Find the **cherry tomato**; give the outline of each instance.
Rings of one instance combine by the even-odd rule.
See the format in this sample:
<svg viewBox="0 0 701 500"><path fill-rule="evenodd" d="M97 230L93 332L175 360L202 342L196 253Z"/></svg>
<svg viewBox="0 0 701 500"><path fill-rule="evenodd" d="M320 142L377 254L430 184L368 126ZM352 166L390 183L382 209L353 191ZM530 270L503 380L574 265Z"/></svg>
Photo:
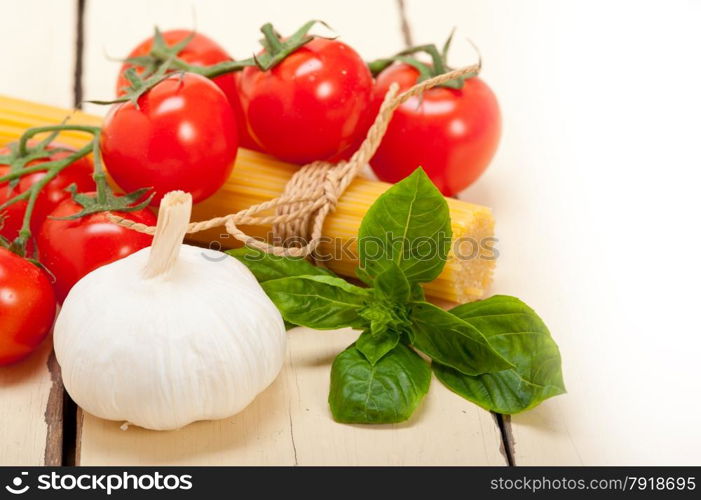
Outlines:
<svg viewBox="0 0 701 500"><path fill-rule="evenodd" d="M0 365L10 364L25 358L38 347L50 331L56 313L56 302L51 285L46 273L28 261L3 248L0 248Z"/></svg>
<svg viewBox="0 0 701 500"><path fill-rule="evenodd" d="M166 78L139 98L138 107L129 101L111 107L103 125L101 148L103 160L109 172L120 187L129 192L144 187L153 187L156 193L152 203L156 207L163 195L172 190L183 190L191 193L195 202L201 201L216 192L227 180L236 157L238 141L234 115L222 91L208 79L196 74L187 73Z"/></svg>
<svg viewBox="0 0 701 500"><path fill-rule="evenodd" d="M477 179L487 167L495 152L499 141L501 125L498 103L492 91L479 77L466 79L462 89L439 87L428 90L422 96L409 99L396 110L377 152L370 162L373 169L381 180L393 183L405 178L420 165L444 195L451 196L463 190ZM397 82L402 92L417 83L418 71L411 66L404 64L394 64L378 75L375 90L375 109L377 109L392 82Z"/></svg>
<svg viewBox="0 0 701 500"><path fill-rule="evenodd" d="M241 78L241 100L251 133L265 151L281 159L300 164L342 156L351 147L366 133L372 118L367 111L372 99L372 77L364 61L351 47L338 41L316 38L290 55L270 70L262 71L256 67L244 68Z"/></svg>
<svg viewBox="0 0 701 500"><path fill-rule="evenodd" d="M40 260L55 277L54 289L59 303L63 303L68 293L75 283L88 273L100 267L125 257L141 249L151 245L152 237L120 226L109 221L106 212L96 213L72 220L60 220L54 219L71 216L79 212L82 208L71 199L67 199L60 204L43 224L37 239ZM154 226L157 218L147 209L126 213L113 212L134 221Z"/></svg>
<svg viewBox="0 0 701 500"><path fill-rule="evenodd" d="M191 65L201 67L211 66L221 62L234 60L218 43L203 35L196 32L185 48L178 53L178 57ZM240 145L245 148L259 150L259 146L249 135L241 105L238 90L238 72L221 75L211 80L225 93L234 112L238 128ZM168 46L174 46L193 33L188 30L170 30L162 33L163 38ZM150 53L153 46L153 37L145 40L132 50L128 58L144 56ZM127 69L133 66L127 62L121 68L117 82L117 96L124 95L124 88L128 87L129 83L124 74ZM141 73L144 68L135 66L137 73Z"/></svg>
<svg viewBox="0 0 701 500"><path fill-rule="evenodd" d="M79 192L92 191L95 187L92 177L92 162L87 158L82 158L73 163L63 170L43 188L38 197L32 215L32 231L35 235L47 215L62 201L71 195L65 189L75 183ZM5 210L6 216L0 230L0 235L11 241L17 237L23 223L24 214L27 206L27 201L20 201L10 206ZM0 183L0 204L28 190L45 176L45 170L23 176L15 188L11 188L8 183ZM29 162L27 166L33 166L48 162L62 159L68 157L72 153L65 151L52 152L50 157ZM9 165L0 165L0 178L9 172ZM0 150L0 155L4 155L10 152L9 148L4 148ZM68 148L53 143L53 148Z"/></svg>

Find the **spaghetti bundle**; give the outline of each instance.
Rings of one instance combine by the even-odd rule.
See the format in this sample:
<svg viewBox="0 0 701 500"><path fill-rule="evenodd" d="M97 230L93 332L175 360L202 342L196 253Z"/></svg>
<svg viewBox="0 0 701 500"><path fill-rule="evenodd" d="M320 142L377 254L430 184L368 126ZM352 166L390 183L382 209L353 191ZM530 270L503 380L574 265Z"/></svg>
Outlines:
<svg viewBox="0 0 701 500"><path fill-rule="evenodd" d="M442 300L462 302L481 298L490 284L495 261L491 247L494 227L494 221L489 208L448 198L453 232L453 244L445 270L436 280L423 286L428 295ZM282 195L286 184L299 167L281 162L266 155L240 148L232 174L225 185L215 195L194 207L193 216L195 220L204 220L239 211ZM327 217L323 227L323 238L316 253L323 258L323 264L341 275L352 276L357 265L357 253L356 240L361 220L369 207L391 185L357 177L340 198L334 212ZM0 96L0 145L17 140L27 128L57 124L69 117L68 123L100 126L101 118L83 113ZM215 229L189 235L191 241L217 248L229 248L240 244L222 230ZM90 139L82 133L67 131L59 136L58 141L69 146L80 147ZM271 228L264 226L244 227L247 234L264 238L270 234Z"/></svg>

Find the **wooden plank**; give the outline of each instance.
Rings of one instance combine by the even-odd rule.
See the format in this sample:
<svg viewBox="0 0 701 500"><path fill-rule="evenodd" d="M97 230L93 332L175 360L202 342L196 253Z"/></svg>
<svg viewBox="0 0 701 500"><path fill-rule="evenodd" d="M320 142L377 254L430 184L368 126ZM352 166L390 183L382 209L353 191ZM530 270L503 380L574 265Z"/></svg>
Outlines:
<svg viewBox="0 0 701 500"><path fill-rule="evenodd" d="M698 214L697 184L688 177L701 160L693 133L701 106L696 89L701 83L700 74L688 64L700 39L690 20L699 20L699 3L580 2L497 0L423 2L406 0L417 43L439 42L454 24L458 24L455 66L472 60L465 36L477 43L484 58L483 78L493 87L502 105L504 131L500 150L486 175L462 196L494 208L501 253L492 291L520 296L543 316L560 346L569 393L510 419L516 465L698 464L701 459L701 428L699 421L698 378L693 371L698 362L699 341L694 299L701 274L697 258L701 243L692 214ZM664 78L640 76L656 64L664 64ZM437 22L433 9L452 13Z"/></svg>
<svg viewBox="0 0 701 500"><path fill-rule="evenodd" d="M60 465L62 432L61 419L63 392L52 351L51 338L42 344L38 351L25 361L4 367L0 367L0 421L2 425L0 436L0 465Z"/></svg>
<svg viewBox="0 0 701 500"><path fill-rule="evenodd" d="M491 415L449 392L434 380L429 395L423 405L407 423L387 426L354 426L335 423L329 413L327 400L330 366L335 355L356 339L357 333L350 330L323 332L300 328L290 331L287 363L277 381L240 414L222 421L200 422L172 432L157 432L134 428L122 431L119 422L110 422L85 414L80 445L80 465L155 465L178 464L209 465L448 465L505 465L505 459L500 450L501 441L498 429Z"/></svg>
<svg viewBox="0 0 701 500"><path fill-rule="evenodd" d="M88 99L106 99L113 96L119 64L108 59L107 54L113 58L125 57L134 46L152 34L154 26L158 25L162 30L194 27L218 42L235 58L247 58L259 50L260 26L271 21L283 33L290 33L310 19L322 19L329 23L342 39L354 47L366 58L373 58L396 52L403 48L395 0L360 0L343 5L325 0L307 0L303 3L280 0L260 0L252 7L225 0L152 0L145 2L138 0L127 0L117 3L88 0L86 15L85 86L84 96ZM104 107L87 104L85 109L92 113L104 114ZM131 15L138 10L139 16Z"/></svg>
<svg viewBox="0 0 701 500"><path fill-rule="evenodd" d="M58 106L71 107L73 102L73 73L74 69L76 12L74 0L59 0L48 2L41 0L27 0L7 5L3 13L3 27L0 31L0 43L4 49L3 56L4 71L0 83L0 94L3 94Z"/></svg>
<svg viewBox="0 0 701 500"><path fill-rule="evenodd" d="M0 80L0 93L65 107L72 106L73 87L75 4L74 0L61 0L50 2L39 0L28 0L21 2L15 2L5 10L3 28L0 32L0 46L4 47L3 60L6 70ZM58 367L52 354L52 345L50 339L27 360L8 367L0 367L0 420L2 427L0 434L0 465L60 465L62 449L62 425L63 393Z"/></svg>

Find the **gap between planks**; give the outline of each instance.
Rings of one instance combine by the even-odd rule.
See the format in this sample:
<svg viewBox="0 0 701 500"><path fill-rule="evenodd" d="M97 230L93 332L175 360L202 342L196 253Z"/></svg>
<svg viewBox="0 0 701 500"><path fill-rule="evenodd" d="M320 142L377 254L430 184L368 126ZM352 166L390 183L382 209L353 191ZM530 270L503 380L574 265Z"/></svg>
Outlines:
<svg viewBox="0 0 701 500"><path fill-rule="evenodd" d="M44 464L47 466L58 466L63 464L62 453L65 445L64 428L64 393L59 366L52 348L46 363L50 375L51 385L44 417L47 427L46 441L44 452ZM52 336L45 341L52 342Z"/></svg>
<svg viewBox="0 0 701 500"><path fill-rule="evenodd" d="M510 415L504 415L492 412L500 432L501 441L502 441L500 450L505 459L510 467L515 466L515 458L514 449L515 443L511 426L511 419Z"/></svg>

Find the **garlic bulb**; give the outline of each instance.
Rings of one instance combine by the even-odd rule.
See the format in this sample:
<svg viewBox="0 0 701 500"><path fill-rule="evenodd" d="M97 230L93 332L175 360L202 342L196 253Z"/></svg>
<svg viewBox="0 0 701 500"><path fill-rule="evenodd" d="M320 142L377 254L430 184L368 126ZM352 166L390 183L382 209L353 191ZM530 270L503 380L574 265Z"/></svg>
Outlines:
<svg viewBox="0 0 701 500"><path fill-rule="evenodd" d="M55 326L54 345L66 389L75 402L89 413L110 420L121 420L146 428L160 430L176 429L195 421L224 418L241 411L276 378L284 361L286 334L281 315L245 266L226 254L182 244L191 209L191 195L172 191L162 201L153 246L93 271L76 284L66 299Z"/></svg>

